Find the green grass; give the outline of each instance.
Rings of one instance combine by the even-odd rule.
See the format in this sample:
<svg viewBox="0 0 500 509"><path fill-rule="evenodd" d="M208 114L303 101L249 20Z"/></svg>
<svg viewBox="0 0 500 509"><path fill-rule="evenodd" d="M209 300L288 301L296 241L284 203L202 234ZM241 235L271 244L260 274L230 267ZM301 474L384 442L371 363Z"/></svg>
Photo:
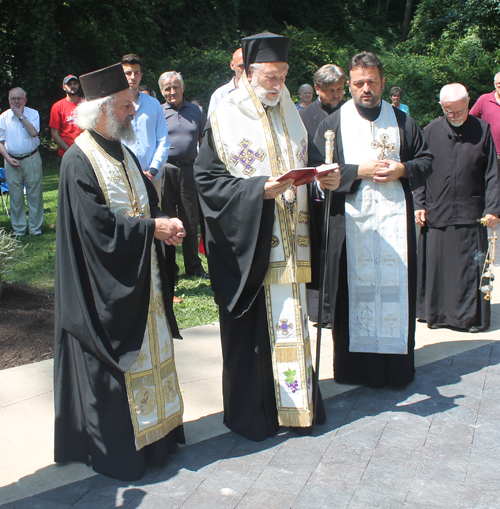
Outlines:
<svg viewBox="0 0 500 509"><path fill-rule="evenodd" d="M27 245L22 259L16 262L5 277L5 281L11 283L25 283L52 293L54 289L55 255L59 169L59 159L54 149L43 147L41 151L43 164L43 186L45 215L42 230L43 236L26 236L20 238L23 245ZM177 248L176 261L180 268L179 279L175 294L183 300L182 304L174 304L174 310L180 329L211 323L218 320L218 315L209 281L186 276L185 273L181 247ZM6 216L2 203L0 213L0 228L4 228L8 232L12 232L10 218ZM204 267L207 271L206 257L201 256Z"/></svg>

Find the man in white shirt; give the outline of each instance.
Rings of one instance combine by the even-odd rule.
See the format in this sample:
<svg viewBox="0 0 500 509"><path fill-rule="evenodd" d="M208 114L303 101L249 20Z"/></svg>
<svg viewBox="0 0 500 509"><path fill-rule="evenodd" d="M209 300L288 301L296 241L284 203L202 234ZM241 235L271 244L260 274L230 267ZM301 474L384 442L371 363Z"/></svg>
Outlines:
<svg viewBox="0 0 500 509"><path fill-rule="evenodd" d="M167 125L163 111L158 100L140 92L139 87L143 75L140 56L133 54L128 54L121 57L121 63L131 91L133 96L134 104L137 113L132 122L136 137L136 141L132 144L123 142L136 156L144 173L152 182L157 192L160 205L162 198L162 166L167 161L170 145Z"/></svg>
<svg viewBox="0 0 500 509"><path fill-rule="evenodd" d="M36 110L26 107L27 98L26 92L17 86L9 91L9 103L11 108L0 115L0 155L4 156L7 182L9 187L11 207L11 220L13 228L13 235L22 236L26 234L27 224L24 195L24 187L25 183L29 215L29 233L33 235L40 235L44 216L42 184L42 162L38 149L40 142L38 135L40 127L40 119L39 114Z"/></svg>
<svg viewBox="0 0 500 509"><path fill-rule="evenodd" d="M238 82L244 70L243 55L242 48L238 48L234 53L230 65L231 69L235 71L235 75L229 82L215 90L211 97L211 98L207 115L209 117L221 100L232 92L238 88Z"/></svg>

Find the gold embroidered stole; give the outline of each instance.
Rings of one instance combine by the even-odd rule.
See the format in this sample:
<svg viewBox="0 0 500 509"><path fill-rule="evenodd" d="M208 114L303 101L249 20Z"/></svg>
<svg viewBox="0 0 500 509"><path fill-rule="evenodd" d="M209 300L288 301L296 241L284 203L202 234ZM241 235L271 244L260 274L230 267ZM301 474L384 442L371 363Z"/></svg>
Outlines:
<svg viewBox="0 0 500 509"><path fill-rule="evenodd" d="M279 424L285 426L311 426L313 418L312 387L312 361L308 326L305 283L310 281L311 275L310 262L309 217L306 186L302 186L296 189L297 199L293 205L287 206L279 196L276 200L269 267L264 281L276 398ZM307 133L285 86L279 106L264 108L243 73L241 81L243 85L220 104L211 116L211 123L217 152L231 174L240 178L249 178L253 176L280 176L291 169L307 166Z"/></svg>
<svg viewBox="0 0 500 509"><path fill-rule="evenodd" d="M182 423L183 404L176 372L174 358L173 338L165 314L164 301L156 251L153 243L151 250L151 275L150 298L147 323L141 350L131 369L124 374L131 417L133 425L137 450L160 439ZM85 132L76 139L77 144L89 158L109 208L115 214L150 218L150 212L147 191L140 172L129 152L122 147L124 155L124 165L110 156L95 141L89 133Z"/></svg>

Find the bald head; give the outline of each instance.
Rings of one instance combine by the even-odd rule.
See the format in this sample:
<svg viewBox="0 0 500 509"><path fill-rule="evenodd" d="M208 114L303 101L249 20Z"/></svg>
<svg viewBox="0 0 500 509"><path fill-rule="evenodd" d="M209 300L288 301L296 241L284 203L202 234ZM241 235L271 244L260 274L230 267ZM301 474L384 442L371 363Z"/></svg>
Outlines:
<svg viewBox="0 0 500 509"><path fill-rule="evenodd" d="M466 88L462 85L458 83L451 83L453 84L448 84L443 87L440 92L440 104L444 101L459 101L463 99L468 99L468 93Z"/></svg>
<svg viewBox="0 0 500 509"><path fill-rule="evenodd" d="M459 127L466 121L468 114L469 97L466 89L463 85L456 83L444 85L440 92L440 103L447 120L452 126Z"/></svg>
<svg viewBox="0 0 500 509"><path fill-rule="evenodd" d="M238 48L233 54L232 61L231 59L230 65L231 69L235 71L236 77L236 85L244 70L243 55L242 48Z"/></svg>

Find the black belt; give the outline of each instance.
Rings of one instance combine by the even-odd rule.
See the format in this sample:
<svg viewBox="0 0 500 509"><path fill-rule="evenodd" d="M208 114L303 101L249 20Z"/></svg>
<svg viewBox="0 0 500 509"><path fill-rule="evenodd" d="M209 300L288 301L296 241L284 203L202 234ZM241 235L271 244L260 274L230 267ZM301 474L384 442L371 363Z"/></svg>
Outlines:
<svg viewBox="0 0 500 509"><path fill-rule="evenodd" d="M172 160L168 160L167 162L172 165L179 167L184 166L193 166L194 164L194 160L192 161L186 161Z"/></svg>
<svg viewBox="0 0 500 509"><path fill-rule="evenodd" d="M38 152L38 148L33 151L32 152L20 155L14 155L9 153L9 156L18 160L22 160L32 156L33 155L37 152Z"/></svg>

